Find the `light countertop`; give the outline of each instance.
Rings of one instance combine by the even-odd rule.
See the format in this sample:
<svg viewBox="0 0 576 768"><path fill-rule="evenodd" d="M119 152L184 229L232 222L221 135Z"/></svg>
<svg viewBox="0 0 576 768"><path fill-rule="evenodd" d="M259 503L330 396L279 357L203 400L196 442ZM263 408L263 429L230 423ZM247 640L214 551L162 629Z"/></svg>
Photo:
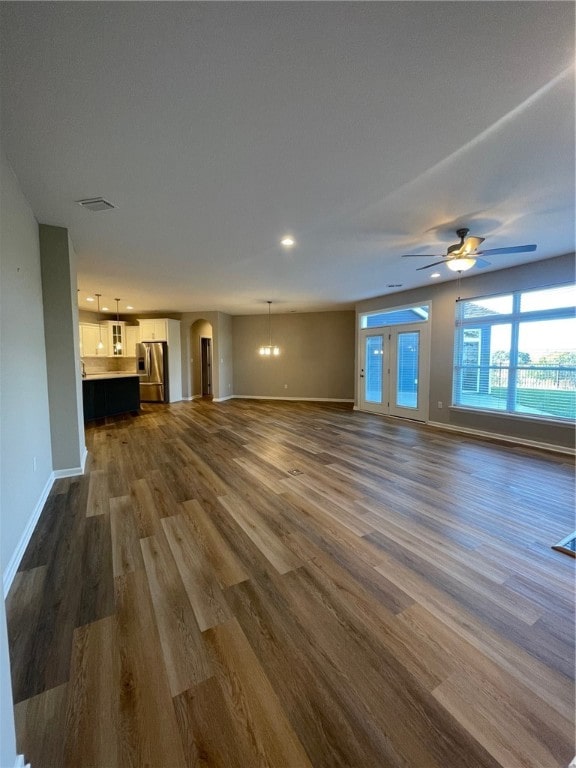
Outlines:
<svg viewBox="0 0 576 768"><path fill-rule="evenodd" d="M134 377L138 378L139 374L135 372L119 372L110 372L96 373L92 374L88 373L83 379L85 381L97 380L110 379L123 378Z"/></svg>

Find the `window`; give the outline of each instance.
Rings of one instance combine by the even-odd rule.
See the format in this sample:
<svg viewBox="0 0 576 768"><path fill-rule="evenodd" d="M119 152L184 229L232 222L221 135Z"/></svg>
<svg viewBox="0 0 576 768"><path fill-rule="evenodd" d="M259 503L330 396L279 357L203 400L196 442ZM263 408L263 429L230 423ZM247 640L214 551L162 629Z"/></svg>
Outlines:
<svg viewBox="0 0 576 768"><path fill-rule="evenodd" d="M417 322L425 322L429 320L429 305L418 306L392 309L363 314L360 318L360 328L364 329L405 324L411 324Z"/></svg>
<svg viewBox="0 0 576 768"><path fill-rule="evenodd" d="M463 300L457 303L453 385L453 405L485 411L496 411L564 420L576 419L576 293L574 285Z"/></svg>

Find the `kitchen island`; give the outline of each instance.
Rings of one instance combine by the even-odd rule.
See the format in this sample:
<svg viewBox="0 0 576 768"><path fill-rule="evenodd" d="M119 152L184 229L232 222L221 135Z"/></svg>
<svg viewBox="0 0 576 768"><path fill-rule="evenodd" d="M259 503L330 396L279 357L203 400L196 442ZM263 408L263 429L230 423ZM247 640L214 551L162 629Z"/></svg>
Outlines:
<svg viewBox="0 0 576 768"><path fill-rule="evenodd" d="M87 374L82 381L84 422L88 422L95 419L132 412L138 412L140 408L139 379L138 373L114 372Z"/></svg>

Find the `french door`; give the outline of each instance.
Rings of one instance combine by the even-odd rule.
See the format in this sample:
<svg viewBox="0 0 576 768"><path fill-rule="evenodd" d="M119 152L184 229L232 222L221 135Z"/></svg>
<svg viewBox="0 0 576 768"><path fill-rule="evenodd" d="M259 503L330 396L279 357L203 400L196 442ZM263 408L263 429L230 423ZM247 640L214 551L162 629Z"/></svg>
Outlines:
<svg viewBox="0 0 576 768"><path fill-rule="evenodd" d="M359 406L363 410L422 421L426 421L428 414L428 388L429 370L428 327L427 323L418 323L360 330Z"/></svg>

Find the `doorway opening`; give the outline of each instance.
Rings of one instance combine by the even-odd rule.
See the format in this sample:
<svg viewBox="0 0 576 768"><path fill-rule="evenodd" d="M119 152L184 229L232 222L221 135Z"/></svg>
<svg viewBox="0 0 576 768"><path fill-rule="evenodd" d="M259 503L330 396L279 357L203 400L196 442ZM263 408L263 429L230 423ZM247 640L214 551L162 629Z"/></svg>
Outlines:
<svg viewBox="0 0 576 768"><path fill-rule="evenodd" d="M428 416L429 352L429 336L428 331L429 306L401 308L368 314L360 317L358 403L361 410L426 422Z"/></svg>
<svg viewBox="0 0 576 768"><path fill-rule="evenodd" d="M214 342L213 325L205 319L198 319L190 326L190 371L191 395L192 399L201 398L211 399L218 396L217 391L217 369L215 381L214 376L214 362L213 358Z"/></svg>
<svg viewBox="0 0 576 768"><path fill-rule="evenodd" d="M202 397L210 398L213 396L212 385L212 338L202 337L201 340L201 391Z"/></svg>

